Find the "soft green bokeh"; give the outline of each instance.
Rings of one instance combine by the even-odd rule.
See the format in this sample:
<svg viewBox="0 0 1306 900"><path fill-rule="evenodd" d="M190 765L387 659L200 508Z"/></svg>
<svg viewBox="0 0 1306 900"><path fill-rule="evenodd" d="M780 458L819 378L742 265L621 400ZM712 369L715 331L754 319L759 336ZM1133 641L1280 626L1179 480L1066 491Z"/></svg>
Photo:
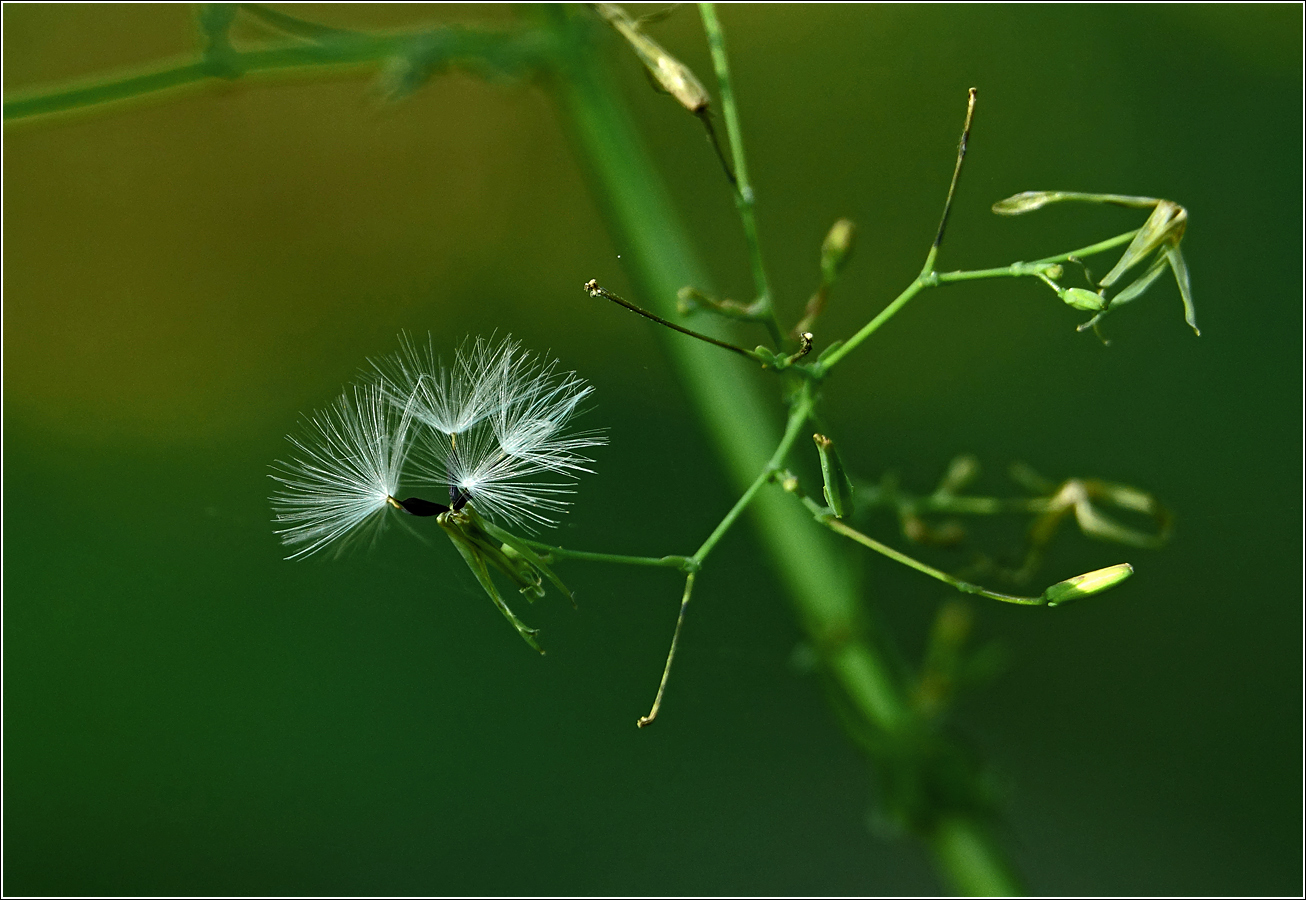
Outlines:
<svg viewBox="0 0 1306 900"><path fill-rule="evenodd" d="M915 893L939 889L920 848L876 836L865 766L828 711L819 681L792 664L799 633L746 526L731 534L701 576L661 719L637 731L655 689L682 586L674 572L559 564L580 611L553 597L518 611L542 632L542 660L508 628L442 537L425 546L395 531L370 554L289 564L270 530L268 464L289 450L282 437L406 328L457 340L498 329L556 354L597 386L588 422L611 436L557 540L570 546L637 554L691 553L733 500L646 322L583 293L587 278L624 291L620 261L542 88L444 76L399 106L382 106L366 73L209 86L89 115L6 126L4 164L4 888L10 893ZM1059 206L1013 220L991 215L991 202L1032 188L1131 193L1175 199L1190 211L1185 247L1203 337L1192 336L1171 280L1104 321L1111 348L1073 329L1084 318L1035 281L959 284L923 294L845 363L829 384L827 415L845 467L866 477L891 467L925 490L958 451L978 454L989 490L1011 490L999 472L1017 458L1054 477L1098 476L1151 489L1176 511L1173 543L1152 553L1063 536L1045 566L1046 583L1127 559L1137 574L1111 593L1056 611L979 606L979 635L1007 644L1012 670L962 704L960 728L993 763L1006 799L1005 840L1036 893L1294 893L1301 875L1301 12L1299 7L823 7L722 7L766 253L782 319L792 323L819 280L820 241L841 215L857 222L857 247L816 330L818 344L852 333L916 275L938 221L968 86L980 88L974 134L939 267L986 267L1063 251L1141 225L1134 211ZM5 93L192 53L192 9L179 6L6 6L4 10ZM750 274L734 207L698 123L648 88L632 56L610 54L722 296L748 300ZM865 560L867 591L913 661L943 594L936 584L878 558ZM300 7L300 15L356 28L504 18L506 8ZM685 9L652 32L712 85L698 18ZM1019 532L979 526L990 550ZM936 552L929 562L955 569L966 557ZM874 534L902 545L890 521Z"/></svg>

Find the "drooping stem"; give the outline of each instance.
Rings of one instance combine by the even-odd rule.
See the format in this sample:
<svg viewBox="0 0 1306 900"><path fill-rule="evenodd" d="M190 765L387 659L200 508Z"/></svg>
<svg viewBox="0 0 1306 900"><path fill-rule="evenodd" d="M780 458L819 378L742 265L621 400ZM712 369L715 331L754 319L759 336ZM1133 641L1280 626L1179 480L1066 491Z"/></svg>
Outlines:
<svg viewBox="0 0 1306 900"><path fill-rule="evenodd" d="M954 577L925 564L862 533L824 511L812 501L806 500L813 507L819 521L828 528L893 560L947 584L963 593L978 595L1008 603L1037 606L1046 604L1044 598L1015 596L992 591Z"/></svg>
<svg viewBox="0 0 1306 900"><path fill-rule="evenodd" d="M690 572L687 576L685 586L672 640L657 693L649 713L637 719L637 726L642 728L652 723L657 717L669 678L685 617L686 611L692 592L695 576L695 572Z"/></svg>

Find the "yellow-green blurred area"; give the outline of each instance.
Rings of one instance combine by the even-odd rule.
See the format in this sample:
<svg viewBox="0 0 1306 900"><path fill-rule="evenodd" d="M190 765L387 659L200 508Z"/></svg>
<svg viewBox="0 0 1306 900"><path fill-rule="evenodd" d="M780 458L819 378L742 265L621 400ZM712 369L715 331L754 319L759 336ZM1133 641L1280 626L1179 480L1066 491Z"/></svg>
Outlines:
<svg viewBox="0 0 1306 900"><path fill-rule="evenodd" d="M383 99L375 66L201 84L105 107L4 125L4 891L13 894L924 894L942 889L920 845L886 833L864 759L840 728L819 676L799 666L801 633L746 521L701 574L661 719L637 731L657 684L682 585L670 571L558 565L580 601L515 602L549 652L540 659L505 625L445 541L392 531L370 552L290 563L271 529L269 464L291 452L283 437L407 331L432 334L448 355L465 334L509 333L576 370L597 389L584 421L610 437L553 541L578 548L645 555L692 553L735 497L661 349L674 336L580 290L588 278L630 292L615 244L544 83L443 74L400 103ZM1167 197L1188 208L1187 256L1202 337L1192 336L1171 278L1103 322L1110 347L1073 328L1083 317L1034 280L960 284L921 295L829 378L824 413L850 472L929 490L955 453L974 452L986 466L979 490L1012 495L1006 464L1021 459L1052 478L1099 477L1151 490L1176 513L1172 543L1150 552L1061 535L1039 584L1127 560L1138 574L1110 594L1064 610L976 607L979 637L1006 646L1011 668L961 700L955 728L991 764L1004 813L997 832L1037 894L1293 894L1301 889L1302 9L1292 6L722 6L765 252L783 322L795 322L819 278L819 243L837 217L858 223L857 249L815 331L818 350L864 324L919 272L947 191L968 86L980 89L975 127L939 267L977 269L1061 252L1141 226L1145 213L1065 204L1015 220L992 216L989 204L1024 189L1099 191ZM199 44L192 6L4 5L4 97L194 58ZM720 296L751 300L748 258L731 195L698 121L649 88L633 56L609 36L604 59L628 100ZM943 589L876 557L862 560L866 599L914 668ZM442 22L506 23L508 6L279 6L337 27L396 31ZM689 6L648 30L716 92L698 13ZM971 522L971 550L1019 556L1022 521ZM957 571L970 551L923 550L931 564ZM240 17L236 46L279 40ZM908 546L890 518L866 527L894 546ZM1086 260L1099 278L1116 256ZM810 440L795 466L815 470Z"/></svg>

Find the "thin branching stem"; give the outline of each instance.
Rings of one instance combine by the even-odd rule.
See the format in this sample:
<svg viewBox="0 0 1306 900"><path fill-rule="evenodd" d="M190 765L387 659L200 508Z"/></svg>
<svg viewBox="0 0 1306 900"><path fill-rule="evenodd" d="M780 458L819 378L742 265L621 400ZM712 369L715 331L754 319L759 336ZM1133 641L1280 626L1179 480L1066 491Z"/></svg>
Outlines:
<svg viewBox="0 0 1306 900"><path fill-rule="evenodd" d="M883 310L846 342L828 353L816 364L822 374L826 372L855 349L895 315L924 288L928 286L926 281L918 277Z"/></svg>
<svg viewBox="0 0 1306 900"><path fill-rule="evenodd" d="M755 196L749 177L737 105L735 100L723 36L713 3L700 3L699 8L721 94L721 103L733 160L735 184L735 198L746 240L756 295L752 308L766 327L776 347L782 346L781 330L775 315L769 281L763 259L754 210Z"/></svg>
<svg viewBox="0 0 1306 900"><path fill-rule="evenodd" d="M846 342L826 355L816 366L810 367L815 375L823 375L879 329L923 289L956 282L1005 277L1037 277L1048 267L1075 257L1084 257L1105 251L1129 242L1137 233L1137 229L1085 247L1030 262L1019 262L1003 267L942 273L925 271L883 310ZM932 265L933 254L928 264Z"/></svg>
<svg viewBox="0 0 1306 900"><path fill-rule="evenodd" d="M757 362L765 363L768 361L755 352L699 332L683 327L639 306L600 286L596 280L591 279L582 286L590 296L609 300L641 316L673 330L699 340L744 356Z"/></svg>
<svg viewBox="0 0 1306 900"><path fill-rule="evenodd" d="M1005 594L988 590L982 587L956 578L942 571L929 566L858 531L832 515L828 510L809 498L801 497L803 501L813 513L818 521L826 527L897 562L945 583L962 592L1014 604L1035 606L1044 605L1046 601L1041 597L1024 597Z"/></svg>
<svg viewBox="0 0 1306 900"><path fill-rule="evenodd" d="M935 254L941 245L949 218L955 193L966 155L973 117L977 93L976 88L971 87L968 93L968 105L954 169L938 230L932 248ZM934 254L931 254L930 261L926 266L927 270L932 269Z"/></svg>
<svg viewBox="0 0 1306 900"><path fill-rule="evenodd" d="M767 483L780 468L810 415L812 402L810 383L805 383L791 410L784 435L766 465L696 552L691 559L699 563L703 561L747 507L760 488Z"/></svg>
<svg viewBox="0 0 1306 900"><path fill-rule="evenodd" d="M634 556L573 550L555 546L536 541L527 540L523 542L535 549L561 559L568 559L624 565L673 568L687 572L697 571L697 565L690 557L670 555L661 557Z"/></svg>
<svg viewBox="0 0 1306 900"><path fill-rule="evenodd" d="M688 561L693 567L689 572L675 629L657 694L650 712L636 723L642 728L653 722L658 714L673 662L692 590L695 573L707 556L748 506L759 491L776 474L810 416L812 402L809 384L805 383L791 411L784 435L767 464L723 518L696 553Z"/></svg>
<svg viewBox="0 0 1306 900"><path fill-rule="evenodd" d="M1131 241L1140 229L1136 229L1079 249L1033 261L1012 263L1008 266L986 269L934 273L931 282L941 284L990 278L1039 276L1048 267L1078 257L1086 257L1109 250Z"/></svg>
<svg viewBox="0 0 1306 900"><path fill-rule="evenodd" d="M687 577L673 637L658 690L653 703L648 714L639 718L636 725L642 728L652 723L657 717L669 678L670 673L685 618L686 610L691 597L695 576L695 572L690 572Z"/></svg>

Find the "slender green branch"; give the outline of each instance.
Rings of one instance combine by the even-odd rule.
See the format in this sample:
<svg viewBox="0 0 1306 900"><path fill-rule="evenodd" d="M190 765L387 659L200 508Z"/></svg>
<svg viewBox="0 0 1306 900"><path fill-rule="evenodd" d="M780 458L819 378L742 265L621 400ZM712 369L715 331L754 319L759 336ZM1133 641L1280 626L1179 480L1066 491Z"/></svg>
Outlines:
<svg viewBox="0 0 1306 900"><path fill-rule="evenodd" d="M781 330L775 315L770 286L763 259L754 211L755 196L749 177L737 106L734 95L723 35L713 3L700 3L699 8L721 94L722 107L732 154L734 169L736 205L740 215L747 245L756 294L756 299L750 307L767 328L776 347L782 346Z"/></svg>
<svg viewBox="0 0 1306 900"><path fill-rule="evenodd" d="M1083 248L1047 257L1029 263L1017 262L1005 267L944 273L931 272L928 268L933 263L933 247L925 271L879 314L847 341L829 353L812 368L814 376L820 377L869 337L903 308L921 289L954 282L1003 277L1037 277L1048 267L1075 257L1088 256L1108 250L1130 241L1137 233L1137 229Z"/></svg>
<svg viewBox="0 0 1306 900"><path fill-rule="evenodd" d="M883 310L851 338L843 344L826 354L815 366L818 375L822 375L855 349L895 315L928 284L923 279L918 277Z"/></svg>
<svg viewBox="0 0 1306 900"><path fill-rule="evenodd" d="M1047 601L1042 597L1023 597L994 592L954 577L925 564L854 529L832 515L823 507L806 497L801 497L803 501L813 513L818 521L826 527L891 559L947 584L964 593L982 596L1004 602L1025 605L1044 605Z"/></svg>
<svg viewBox="0 0 1306 900"><path fill-rule="evenodd" d="M1055 506L1054 501L1048 498L998 498L992 497L927 495L923 497L906 500L906 504L915 512L928 513L946 513L962 515L994 515L1008 513L1044 513Z"/></svg>
<svg viewBox="0 0 1306 900"><path fill-rule="evenodd" d="M306 20L272 9L262 4L250 3L240 3L239 9L257 19L263 24L291 36L313 41L334 38L344 35L358 35L356 31L337 28Z"/></svg>
<svg viewBox="0 0 1306 900"><path fill-rule="evenodd" d="M811 410L810 384L805 383L791 411L784 435L767 464L723 518L694 556L687 560L689 573L675 629L657 694L650 713L639 719L637 724L642 728L653 722L657 716L672 666L692 589L694 576L707 556L751 502L762 486L768 482L781 465L807 420Z"/></svg>
<svg viewBox="0 0 1306 900"><path fill-rule="evenodd" d="M684 590L672 641L664 667L664 670L655 699L648 714L637 719L637 726L642 728L652 723L657 717L669 678L670 673L684 621L687 607L691 596L695 577L695 573L691 571L687 576Z"/></svg>
<svg viewBox="0 0 1306 900"><path fill-rule="evenodd" d="M1106 251L1127 243L1138 233L1139 228L1079 249L1033 261L1012 263L1008 266L986 269L935 273L933 280L940 284L989 278L1038 276L1049 266L1069 260L1074 257L1085 257Z"/></svg>
<svg viewBox="0 0 1306 900"><path fill-rule="evenodd" d="M625 565L674 568L686 572L697 571L698 565L691 557L669 555L661 557L645 557L572 550L532 540L524 540L528 546L557 558Z"/></svg>
<svg viewBox="0 0 1306 900"><path fill-rule="evenodd" d="M680 333L721 348L737 353L764 365L771 361L769 357L763 357L758 353L699 332L683 327L641 307L598 285L596 280L592 279L583 285L584 290L592 297L607 299L641 316Z"/></svg>
<svg viewBox="0 0 1306 900"><path fill-rule="evenodd" d="M811 409L810 383L805 383L791 411L783 437L766 465L728 512L691 559L699 564L703 561L750 503L760 488L769 481L782 464L797 438L809 416Z"/></svg>
<svg viewBox="0 0 1306 900"><path fill-rule="evenodd" d="M632 118L595 53L587 18L560 7L544 7L539 13L566 51L559 56L558 101L601 205L623 245L635 250L622 256L639 291L664 315L673 315L676 291L686 283L709 289L711 281L697 257ZM750 507L767 554L789 592L800 623L858 724L878 735L896 735L914 726L911 702L874 621L863 613L861 594L845 555L813 520L790 514L791 502L779 491L760 491ZM749 485L777 443L770 399L753 383L740 377L740 368L729 357L696 341L668 340L667 351L730 477L741 490ZM976 856L964 855L942 865L943 873L957 887L972 885L984 872L1003 871L1002 852L990 840ZM987 827L964 808L939 797L940 813L983 834ZM996 894L1016 894L1017 883L989 885ZM911 761L882 761L885 766L904 766Z"/></svg>
<svg viewBox="0 0 1306 900"><path fill-rule="evenodd" d="M954 169L940 222L925 269L931 272L937 251L941 246L950 214L955 193L967 151L977 93L976 87L968 90L968 107L960 140Z"/></svg>

